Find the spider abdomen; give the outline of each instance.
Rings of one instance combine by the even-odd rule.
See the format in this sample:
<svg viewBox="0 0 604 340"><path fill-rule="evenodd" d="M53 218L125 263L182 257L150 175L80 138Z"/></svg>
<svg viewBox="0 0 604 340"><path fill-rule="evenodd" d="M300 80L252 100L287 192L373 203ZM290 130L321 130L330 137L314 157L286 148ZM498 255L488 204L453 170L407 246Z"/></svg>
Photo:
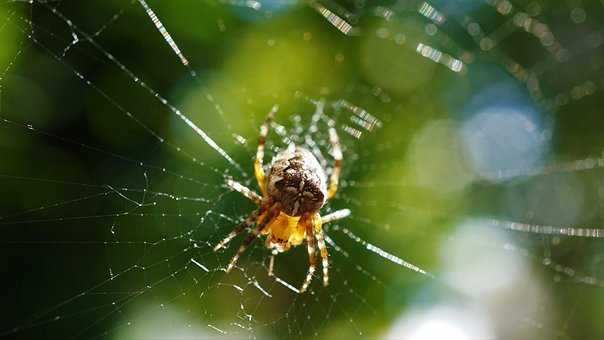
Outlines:
<svg viewBox="0 0 604 340"><path fill-rule="evenodd" d="M279 202L283 211L290 216L299 216L306 213L317 212L324 204L327 196L326 177L324 171L315 157L311 152L302 147L297 147L293 150L289 149L281 152L275 157L268 173L267 187L267 191L269 195L275 202Z"/></svg>

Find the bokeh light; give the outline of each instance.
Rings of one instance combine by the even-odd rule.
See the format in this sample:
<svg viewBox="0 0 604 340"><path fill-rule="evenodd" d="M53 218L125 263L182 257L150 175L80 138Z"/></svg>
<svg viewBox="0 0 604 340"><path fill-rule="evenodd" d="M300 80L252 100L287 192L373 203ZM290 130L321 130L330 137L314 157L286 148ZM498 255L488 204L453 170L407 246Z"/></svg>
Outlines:
<svg viewBox="0 0 604 340"><path fill-rule="evenodd" d="M458 133L459 128L456 122L451 120L439 120L435 121L431 121L428 125L418 132L410 145L409 156L409 163L412 167L413 177L418 185L428 187L436 191L445 193L457 190L461 190L471 182L474 176L464 157L464 150L462 141Z"/></svg>
<svg viewBox="0 0 604 340"><path fill-rule="evenodd" d="M475 174L490 181L498 181L512 178L518 170L532 168L543 164L548 149L549 133L527 113L526 108L510 106L506 107L488 107L467 118L462 124L460 131L468 160Z"/></svg>
<svg viewBox="0 0 604 340"><path fill-rule="evenodd" d="M437 305L431 308L412 310L403 314L393 325L393 327L385 334L384 339L432 340L437 339L465 340L478 339L491 339L494 335L488 321L479 310L474 310L470 307L466 307L453 305Z"/></svg>

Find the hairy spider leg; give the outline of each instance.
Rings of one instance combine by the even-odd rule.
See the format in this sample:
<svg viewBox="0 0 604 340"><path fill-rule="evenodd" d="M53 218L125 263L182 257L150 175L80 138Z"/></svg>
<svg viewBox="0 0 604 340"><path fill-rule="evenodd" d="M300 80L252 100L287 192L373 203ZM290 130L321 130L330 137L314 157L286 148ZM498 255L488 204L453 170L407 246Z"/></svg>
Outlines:
<svg viewBox="0 0 604 340"><path fill-rule="evenodd" d="M246 228L251 226L265 210L265 208L261 206L260 208L255 210L232 231L222 240L214 247L214 252L222 248Z"/></svg>
<svg viewBox="0 0 604 340"><path fill-rule="evenodd" d="M229 187L233 190L238 192L255 203L259 205L262 203L262 197L257 194L257 193L246 187L240 183L231 179L227 179L226 183L228 187Z"/></svg>
<svg viewBox="0 0 604 340"><path fill-rule="evenodd" d="M328 189L327 198L330 199L334 197L338 189L339 180L339 176L341 171L343 155L342 156L341 146L337 132L334 126L335 124L333 120L329 120L329 139L332 146L332 151L334 159L334 166L330 177L330 181Z"/></svg>
<svg viewBox="0 0 604 340"><path fill-rule="evenodd" d="M313 218L314 230L315 234L316 232L316 237L319 250L322 261L323 279L323 285L328 287L329 281L329 276L328 269L329 265L328 258L328 252L325 243L322 227L322 220L320 214L315 214L315 217Z"/></svg>
<svg viewBox="0 0 604 340"><path fill-rule="evenodd" d="M226 272L230 272L235 265L241 255L247 248L257 237L260 233L268 224L273 218L279 214L280 210L279 203L275 203L265 214L260 214L256 228L254 228L242 243L236 254L233 257L227 267Z"/></svg>
<svg viewBox="0 0 604 340"><path fill-rule="evenodd" d="M309 216L305 216L300 220L304 225L306 230L306 234L307 246L309 258L309 266L306 278L301 288L300 289L300 293L305 292L309 285L312 280L312 277L316 269L315 246L315 240L312 220Z"/></svg>
<svg viewBox="0 0 604 340"><path fill-rule="evenodd" d="M265 180L265 175L263 167L263 162L265 145L267 136L272 122L275 114L278 109L278 105L274 105L268 113L266 118L263 124L261 125L257 148L256 157L254 164L254 170L257 181L263 197L267 197L267 190Z"/></svg>

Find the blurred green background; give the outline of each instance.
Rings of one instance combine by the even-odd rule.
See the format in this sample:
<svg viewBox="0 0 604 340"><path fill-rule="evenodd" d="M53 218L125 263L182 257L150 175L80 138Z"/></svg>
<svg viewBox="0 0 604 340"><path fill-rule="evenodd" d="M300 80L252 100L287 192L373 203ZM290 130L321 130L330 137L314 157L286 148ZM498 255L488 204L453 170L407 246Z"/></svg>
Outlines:
<svg viewBox="0 0 604 340"><path fill-rule="evenodd" d="M62 1L4 1L0 6L0 189L0 215L5 316L0 322L0 336L16 338L200 339L229 338L566 339L600 339L604 333L599 317L604 311L603 242L597 237L575 237L508 230L513 227L550 231L541 227L597 228L603 225L602 86L604 5L596 1L324 1L147 1L190 63L184 66L153 23L140 1ZM323 288L316 277L310 293L298 295L266 274L268 252L259 241L241 258L240 269L227 275L223 271L240 239L222 253L211 250L254 206L223 184L230 177L257 191L251 170L259 126L273 105L279 106L266 161L290 140L313 149L331 167L326 117L335 120L345 154L341 190L322 212L350 208L351 217L325 227L330 239L331 286ZM296 287L307 271L306 249L299 247L277 258L276 275ZM234 160L230 162L178 117L181 111ZM355 28L348 33L338 30L329 20L344 20ZM429 272L425 276L396 263L401 258ZM324 110L316 128L308 128L319 107ZM374 116L380 123L368 126Z"/></svg>

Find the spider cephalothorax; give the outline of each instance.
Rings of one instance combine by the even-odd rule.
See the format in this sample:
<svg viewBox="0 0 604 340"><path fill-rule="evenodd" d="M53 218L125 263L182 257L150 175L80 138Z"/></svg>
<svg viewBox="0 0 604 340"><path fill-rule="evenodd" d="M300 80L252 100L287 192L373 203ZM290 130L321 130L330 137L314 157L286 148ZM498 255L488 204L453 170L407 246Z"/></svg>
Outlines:
<svg viewBox="0 0 604 340"><path fill-rule="evenodd" d="M234 267L239 257L256 237L261 234L266 236L266 246L273 251L269 265L269 276L273 273L274 255L288 250L293 246L300 245L306 238L310 264L306 278L299 291L304 292L310 283L316 267L315 250L315 238L322 260L324 286L328 284L328 254L321 225L350 215L349 209L340 210L323 217L318 213L327 200L332 198L337 191L339 175L341 167L342 157L338 136L331 120L329 124L329 136L335 163L331 172L328 186L325 172L313 154L305 148L291 145L285 150L277 154L272 163L266 179L262 163L264 155L264 145L276 107L268 115L261 128L254 169L262 197L235 181L228 180L226 184L258 204L257 208L213 249L217 250L223 247L246 228L256 224L233 257L226 269L227 273Z"/></svg>

